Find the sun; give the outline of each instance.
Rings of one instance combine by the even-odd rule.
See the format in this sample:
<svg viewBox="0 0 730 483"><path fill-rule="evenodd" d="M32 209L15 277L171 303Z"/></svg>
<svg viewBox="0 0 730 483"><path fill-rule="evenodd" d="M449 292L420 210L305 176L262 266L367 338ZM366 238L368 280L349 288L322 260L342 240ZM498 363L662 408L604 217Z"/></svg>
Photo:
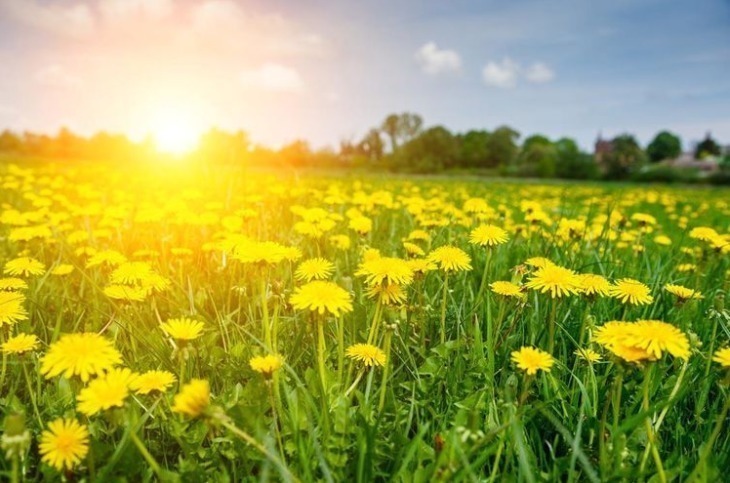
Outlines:
<svg viewBox="0 0 730 483"><path fill-rule="evenodd" d="M151 127L152 135L154 139L156 148L159 152L177 155L185 154L194 150L199 143L202 130L192 112L183 108L171 108L160 109L154 116Z"/></svg>

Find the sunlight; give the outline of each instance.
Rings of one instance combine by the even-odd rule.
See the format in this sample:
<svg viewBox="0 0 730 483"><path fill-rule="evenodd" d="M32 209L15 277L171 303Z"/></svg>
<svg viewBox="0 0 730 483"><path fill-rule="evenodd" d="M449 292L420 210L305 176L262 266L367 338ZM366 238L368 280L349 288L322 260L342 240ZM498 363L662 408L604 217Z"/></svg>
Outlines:
<svg viewBox="0 0 730 483"><path fill-rule="evenodd" d="M196 148L199 142L202 130L192 112L183 108L167 108L158 110L153 117L151 128L157 150L164 153L179 155L191 152Z"/></svg>

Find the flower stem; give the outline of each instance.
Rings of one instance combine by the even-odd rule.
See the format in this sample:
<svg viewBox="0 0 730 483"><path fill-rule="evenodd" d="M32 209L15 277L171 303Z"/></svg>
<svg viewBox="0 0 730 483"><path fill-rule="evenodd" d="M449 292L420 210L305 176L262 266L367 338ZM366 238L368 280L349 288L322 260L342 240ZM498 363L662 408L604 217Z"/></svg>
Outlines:
<svg viewBox="0 0 730 483"><path fill-rule="evenodd" d="M648 445L651 449L651 454L656 466L660 482L664 483L667 481L661 458L659 454L656 442L656 437L651 420L651 416L647 415L645 421L645 428L647 433ZM649 403L649 389L650 377L653 372L650 366L645 372L645 377L643 387L642 411L648 412L650 406ZM640 470L643 471L645 460L641 462Z"/></svg>
<svg viewBox="0 0 730 483"><path fill-rule="evenodd" d="M385 365L384 365L381 383L379 405L377 414L382 415L385 403L387 388L387 381L390 373L391 361L391 356L390 351L391 349L392 329L388 328L386 331L385 336L384 351L386 355Z"/></svg>
<svg viewBox="0 0 730 483"><path fill-rule="evenodd" d="M284 481L300 481L295 477L293 476L280 458L273 454L265 447L246 432L237 427L226 415L221 418L221 424L235 435L252 446L273 463L279 470Z"/></svg>
<svg viewBox="0 0 730 483"><path fill-rule="evenodd" d="M158 478L162 478L162 471L159 465L135 432L133 430L130 434L130 438L137 448L143 457L152 469Z"/></svg>
<svg viewBox="0 0 730 483"><path fill-rule="evenodd" d="M446 314L446 309L448 293L448 288L449 274L450 273L446 272L443 289L442 302L441 306L440 327L440 340L441 344L445 344L446 334L446 328L445 324Z"/></svg>
<svg viewBox="0 0 730 483"><path fill-rule="evenodd" d="M272 409L272 415L274 428L280 455L283 461L285 460L284 449L279 424L278 416L274 394L272 385L274 380L267 380L266 383L268 391L269 399L270 404Z"/></svg>
<svg viewBox="0 0 730 483"><path fill-rule="evenodd" d="M726 396L722 410L716 421L715 425L709 439L707 441L702 449L697 465L690 475L687 481L700 481L700 475L704 472L706 461L712 451L715 442L720 433L730 408L730 397Z"/></svg>
<svg viewBox="0 0 730 483"><path fill-rule="evenodd" d="M39 428L43 428L43 421L40 415L37 404L35 393L32 387L32 385L25 362L26 361L21 361L21 364L24 375L29 393L34 411L39 423Z"/></svg>
<svg viewBox="0 0 730 483"><path fill-rule="evenodd" d="M323 394L326 394L327 390L327 383L325 363L325 357L326 345L324 331L324 320L316 320L318 334L317 351L318 367L322 386Z"/></svg>

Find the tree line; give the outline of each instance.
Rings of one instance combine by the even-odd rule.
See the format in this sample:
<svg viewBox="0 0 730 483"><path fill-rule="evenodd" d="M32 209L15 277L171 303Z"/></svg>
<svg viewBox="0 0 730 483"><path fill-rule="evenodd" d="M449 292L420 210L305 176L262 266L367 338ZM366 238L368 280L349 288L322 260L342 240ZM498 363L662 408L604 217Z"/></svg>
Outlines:
<svg viewBox="0 0 730 483"><path fill-rule="evenodd" d="M690 181L691 174L682 173L662 161L676 158L682 154L682 141L677 135L665 130L658 133L646 147L642 147L632 134L622 134L610 139L598 140L593 153L584 152L574 140L566 137L552 140L543 135L535 134L522 139L519 132L508 126L500 126L490 131L484 129L455 133L442 126L426 127L420 115L407 112L387 115L380 124L368 130L361 140L342 140L337 149L326 148L314 151L305 140L297 140L277 149L255 145L244 131L230 132L214 128L202 135L197 150L190 155L211 163L246 163L251 165L338 168L361 168L416 173L435 173L454 170L503 176L541 178L639 180ZM7 130L0 133L0 152L46 158L81 159L144 160L157 155L152 136L136 143L123 135L102 132L85 138L63 127L55 136L25 132L20 134ZM730 178L730 158L720 145L709 135L694 147L693 157L699 160L711 157L721 159L718 177Z"/></svg>

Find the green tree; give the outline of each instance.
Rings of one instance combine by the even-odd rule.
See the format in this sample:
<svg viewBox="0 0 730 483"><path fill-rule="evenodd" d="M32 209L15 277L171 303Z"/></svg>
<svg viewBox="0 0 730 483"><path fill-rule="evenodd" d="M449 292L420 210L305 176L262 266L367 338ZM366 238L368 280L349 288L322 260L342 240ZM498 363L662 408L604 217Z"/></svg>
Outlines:
<svg viewBox="0 0 730 483"><path fill-rule="evenodd" d="M658 133L647 147L646 151L650 161L657 162L667 159L672 159L678 157L681 153L681 139L676 135L666 130Z"/></svg>
<svg viewBox="0 0 730 483"><path fill-rule="evenodd" d="M519 174L526 176L547 178L555 176L556 172L557 150L550 140L546 137L541 135L534 135L525 139L522 149L518 157L518 164Z"/></svg>
<svg viewBox="0 0 730 483"><path fill-rule="evenodd" d="M582 152L576 142L569 138L562 138L554 143L557 155L556 162L556 176L560 178L571 179L591 179L598 177L598 168L592 156L586 153Z"/></svg>
<svg viewBox="0 0 730 483"><path fill-rule="evenodd" d="M394 163L396 168L414 172L435 172L447 168L455 167L459 158L459 144L457 138L447 129L441 126L435 126L424 131L403 145L394 156Z"/></svg>
<svg viewBox="0 0 730 483"><path fill-rule="evenodd" d="M695 159L701 159L708 156L719 156L721 153L721 148L717 142L712 138L710 133L707 134L704 140L697 144L695 151Z"/></svg>
<svg viewBox="0 0 730 483"><path fill-rule="evenodd" d="M385 147L380 132L376 129L370 129L363 139L360 142L357 147L358 152L372 161L377 161L383 158Z"/></svg>
<svg viewBox="0 0 730 483"><path fill-rule="evenodd" d="M609 179L625 179L645 163L647 158L645 153L641 148L633 135L627 134L623 134L616 137L611 141L612 145L612 151L605 156L606 176Z"/></svg>
<svg viewBox="0 0 730 483"><path fill-rule="evenodd" d="M392 114L388 115L381 125L380 130L388 137L390 142L391 152L395 153L402 144L412 139L421 132L423 125L423 120L420 115L412 113L405 112L400 114Z"/></svg>
<svg viewBox="0 0 730 483"><path fill-rule="evenodd" d="M5 130L0 133L0 152L9 152L16 153L21 151L23 146L22 140L18 135L9 130Z"/></svg>
<svg viewBox="0 0 730 483"><path fill-rule="evenodd" d="M479 168L487 166L488 156L488 148L487 146L490 135L486 130L470 130L464 134L457 136L460 144L458 165L467 168Z"/></svg>
<svg viewBox="0 0 730 483"><path fill-rule="evenodd" d="M513 164L517 157L519 150L517 143L520 133L507 126L501 126L492 132L487 141L486 146L487 156L485 160L486 167L497 167L503 165L508 165Z"/></svg>

